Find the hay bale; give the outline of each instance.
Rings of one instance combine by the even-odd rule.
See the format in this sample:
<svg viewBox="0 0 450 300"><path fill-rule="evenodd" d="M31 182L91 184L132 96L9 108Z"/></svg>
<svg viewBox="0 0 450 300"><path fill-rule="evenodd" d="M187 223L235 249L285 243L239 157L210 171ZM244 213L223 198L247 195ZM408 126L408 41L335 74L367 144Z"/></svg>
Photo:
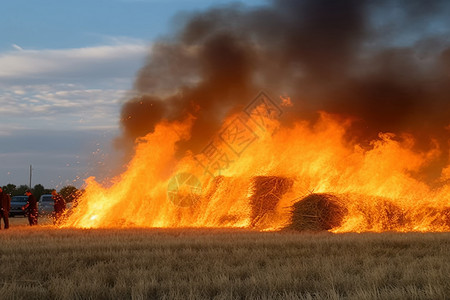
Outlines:
<svg viewBox="0 0 450 300"><path fill-rule="evenodd" d="M251 222L252 226L257 226L261 222L263 218L275 211L275 209L283 195L290 190L293 184L293 180L285 177L271 176L257 176L252 178L251 183L252 195L249 200L251 208Z"/></svg>
<svg viewBox="0 0 450 300"><path fill-rule="evenodd" d="M291 223L285 228L298 231L323 231L332 229L340 226L347 213L347 209L341 202L338 197L331 194L312 194L303 198L292 206L292 210Z"/></svg>

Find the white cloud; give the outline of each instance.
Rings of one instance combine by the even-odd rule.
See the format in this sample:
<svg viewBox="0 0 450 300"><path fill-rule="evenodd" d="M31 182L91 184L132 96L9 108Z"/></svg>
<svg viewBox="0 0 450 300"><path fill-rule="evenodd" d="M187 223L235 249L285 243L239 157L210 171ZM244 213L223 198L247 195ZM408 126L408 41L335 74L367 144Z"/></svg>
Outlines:
<svg viewBox="0 0 450 300"><path fill-rule="evenodd" d="M12 44L12 47L17 50L20 51L24 50L23 49L23 48L16 44Z"/></svg>
<svg viewBox="0 0 450 300"><path fill-rule="evenodd" d="M88 88L80 85L56 85L16 86L11 87L12 93L0 88L0 113L1 117L0 124L3 130L10 128L58 128L62 129L75 128L108 128L117 127L119 116L120 102L129 92L125 89L104 89Z"/></svg>
<svg viewBox="0 0 450 300"><path fill-rule="evenodd" d="M101 46L65 49L24 50L18 46L16 51L0 52L0 127L3 136L11 128L30 128L35 129L58 128L62 129L75 128L108 128L117 127L120 108L120 100L126 97L128 90L132 88L132 82L136 72L141 66L149 50L148 45L140 40L121 37L108 37L108 44Z"/></svg>
<svg viewBox="0 0 450 300"><path fill-rule="evenodd" d="M136 68L140 66L148 52L149 47L146 43L134 40L130 40L125 43L115 40L116 44L91 47L64 49L25 50L18 46L14 47L17 51L11 51L0 53L0 79L11 79L35 77L40 77L44 76L48 77L59 76L67 77L74 76L89 76L102 74L106 77L121 77L123 74L123 66L130 66Z"/></svg>

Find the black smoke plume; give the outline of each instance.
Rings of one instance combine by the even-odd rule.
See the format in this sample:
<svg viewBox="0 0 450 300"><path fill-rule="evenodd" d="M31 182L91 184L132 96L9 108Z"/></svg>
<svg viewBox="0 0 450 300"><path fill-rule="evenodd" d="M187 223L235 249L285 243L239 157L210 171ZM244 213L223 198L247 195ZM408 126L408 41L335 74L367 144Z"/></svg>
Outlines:
<svg viewBox="0 0 450 300"><path fill-rule="evenodd" d="M441 163L447 163L450 131L450 21L450 4L445 1L390 1L278 0L257 8L251 8L236 4L189 15L180 29L172 35L155 43L145 66L140 70L135 83L136 97L123 104L121 123L124 134L121 141L132 141L154 130L155 125L162 120L182 120L189 114L196 117L191 139L180 145L180 150L200 151L219 127L224 117L232 111L242 108L263 88L272 95L289 95L295 105L285 115L286 125L300 118L314 120L319 110L351 117L355 119L348 138L363 143L376 137L379 132L409 133L417 137L419 150L431 147L432 139L438 140L442 149Z"/></svg>

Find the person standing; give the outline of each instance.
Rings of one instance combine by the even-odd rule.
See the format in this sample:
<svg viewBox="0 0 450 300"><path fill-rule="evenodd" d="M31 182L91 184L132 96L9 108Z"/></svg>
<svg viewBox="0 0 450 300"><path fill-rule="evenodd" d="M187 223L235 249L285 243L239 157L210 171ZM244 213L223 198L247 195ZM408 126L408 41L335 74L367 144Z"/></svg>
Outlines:
<svg viewBox="0 0 450 300"><path fill-rule="evenodd" d="M27 209L29 224L30 226L37 225L38 221L38 214L37 203L36 198L32 194L30 190L27 190L25 194L28 196L28 200L27 204L22 207L22 211L23 210Z"/></svg>
<svg viewBox="0 0 450 300"><path fill-rule="evenodd" d="M3 219L4 223L4 228L7 229L9 228L9 213L11 206L11 200L9 195L0 187L0 230L1 228L1 219Z"/></svg>
<svg viewBox="0 0 450 300"><path fill-rule="evenodd" d="M52 197L54 201L54 216L53 221L54 225L58 225L63 214L66 208L66 204L64 198L54 190L52 192Z"/></svg>

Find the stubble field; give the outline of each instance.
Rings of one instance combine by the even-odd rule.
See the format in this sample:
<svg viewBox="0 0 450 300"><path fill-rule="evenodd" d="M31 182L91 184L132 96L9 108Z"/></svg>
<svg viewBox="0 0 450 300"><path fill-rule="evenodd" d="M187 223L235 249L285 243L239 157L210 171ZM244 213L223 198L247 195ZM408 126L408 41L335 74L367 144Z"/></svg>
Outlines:
<svg viewBox="0 0 450 300"><path fill-rule="evenodd" d="M206 229L110 229L94 230L56 229L51 226L39 226L32 228L24 225L25 219L13 219L12 229L0 231L0 299L278 299L446 299L450 293L450 265L449 261L450 233L434 233L332 234L255 232L242 230Z"/></svg>

